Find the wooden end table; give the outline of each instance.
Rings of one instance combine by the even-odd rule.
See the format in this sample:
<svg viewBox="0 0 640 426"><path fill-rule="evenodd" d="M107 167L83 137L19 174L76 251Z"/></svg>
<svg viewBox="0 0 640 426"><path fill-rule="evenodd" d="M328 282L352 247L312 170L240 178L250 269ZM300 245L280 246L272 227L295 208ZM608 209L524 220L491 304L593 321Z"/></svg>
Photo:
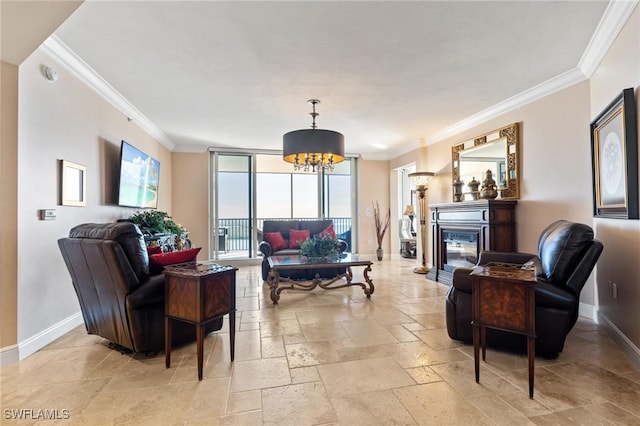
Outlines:
<svg viewBox="0 0 640 426"><path fill-rule="evenodd" d="M230 351L231 362L234 360L235 326L236 298L235 275L237 268L208 262L198 263L192 262L165 267L164 274L166 278L165 289L165 357L166 368L170 368L171 352L171 321L177 320L194 324L196 328L198 378L202 381L203 357L203 344L206 324L229 313Z"/></svg>
<svg viewBox="0 0 640 426"><path fill-rule="evenodd" d="M482 345L482 360L485 361L486 351L486 327L525 335L527 339L527 349L529 376L529 396L533 399L535 347L535 296L534 289L536 282L536 274L534 270L523 269L505 264L478 266L471 273L472 283L473 317L473 335L475 370L476 382L479 382L479 349Z"/></svg>

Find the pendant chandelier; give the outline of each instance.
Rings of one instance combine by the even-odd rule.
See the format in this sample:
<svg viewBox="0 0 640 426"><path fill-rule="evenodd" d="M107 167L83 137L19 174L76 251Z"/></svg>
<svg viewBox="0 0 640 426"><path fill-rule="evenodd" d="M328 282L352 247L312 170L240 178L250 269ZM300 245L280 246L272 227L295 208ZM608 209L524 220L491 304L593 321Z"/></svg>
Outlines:
<svg viewBox="0 0 640 426"><path fill-rule="evenodd" d="M283 160L293 164L295 170L313 171L315 172L321 169L331 171L334 169L334 165L344 160L344 137L341 133L329 130L317 129L316 122L316 118L319 114L314 107L321 102L315 98L308 101L312 105L313 110L310 114L313 118L311 129L307 129L292 131L283 135Z"/></svg>

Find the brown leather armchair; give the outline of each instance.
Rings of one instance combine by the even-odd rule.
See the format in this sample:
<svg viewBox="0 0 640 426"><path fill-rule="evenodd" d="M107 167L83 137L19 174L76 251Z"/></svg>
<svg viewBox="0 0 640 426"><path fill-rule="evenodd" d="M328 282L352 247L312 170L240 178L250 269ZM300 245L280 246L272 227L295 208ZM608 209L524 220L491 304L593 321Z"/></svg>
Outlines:
<svg viewBox="0 0 640 426"><path fill-rule="evenodd" d="M538 245L538 255L523 253L509 253L486 251L480 253L478 265L484 265L491 262L503 262L523 265L528 262L537 268L538 275L535 290L536 311L535 315L536 339L536 353L546 358L556 358L563 349L566 337L577 321L580 293L592 271L603 249L602 243L594 238L593 229L587 225L561 220L551 224L541 234ZM452 284L446 297L446 321L448 334L453 339L468 342L472 342L472 289L470 273L472 268L459 268L454 269ZM487 329L487 345L492 347L518 351L526 351L526 339L522 335Z"/></svg>
<svg viewBox="0 0 640 426"><path fill-rule="evenodd" d="M128 222L101 224L82 224L71 229L68 238L59 239L58 244L69 272L79 301L87 332L100 336L119 346L137 352L157 351L164 348L165 279L162 273L154 275L149 275L149 259L144 239L137 225ZM177 321L172 328L173 345L195 340L195 326ZM222 328L222 318L209 324L206 331L210 332Z"/></svg>

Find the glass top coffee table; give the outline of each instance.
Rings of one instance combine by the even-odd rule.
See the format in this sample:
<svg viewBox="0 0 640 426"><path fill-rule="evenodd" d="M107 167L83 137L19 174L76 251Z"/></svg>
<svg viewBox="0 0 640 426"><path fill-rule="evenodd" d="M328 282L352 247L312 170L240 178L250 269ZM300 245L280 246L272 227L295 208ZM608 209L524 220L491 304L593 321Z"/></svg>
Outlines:
<svg viewBox="0 0 640 426"><path fill-rule="evenodd" d="M368 274L371 270L372 262L350 253L344 253L335 258L320 260L310 260L306 257L298 255L272 256L268 257L268 261L271 268L267 281L271 291L271 300L277 305L282 290L293 290L310 291L317 287L327 290L343 288L356 285L362 287L366 296L370 298L374 291L374 285ZM280 271L290 270L326 269L340 267L345 268L345 273L340 274L333 278L327 279L320 278L318 274L310 281L298 281L280 277ZM365 283L353 282L352 267L363 266Z"/></svg>

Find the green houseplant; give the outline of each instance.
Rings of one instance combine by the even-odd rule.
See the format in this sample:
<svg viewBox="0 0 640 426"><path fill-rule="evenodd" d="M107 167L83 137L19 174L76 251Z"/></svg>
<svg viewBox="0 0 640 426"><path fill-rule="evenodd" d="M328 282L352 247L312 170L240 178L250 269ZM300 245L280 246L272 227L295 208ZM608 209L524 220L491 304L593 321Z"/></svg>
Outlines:
<svg viewBox="0 0 640 426"><path fill-rule="evenodd" d="M340 246L338 240L330 236L326 235L326 236L315 235L307 239L300 245L300 255L308 257L310 259L325 259L329 257L335 256L340 253Z"/></svg>
<svg viewBox="0 0 640 426"><path fill-rule="evenodd" d="M141 232L145 235L170 234L181 235L186 232L186 229L180 225L174 222L167 212L156 210L137 211L130 219L134 223L140 228Z"/></svg>
<svg viewBox="0 0 640 426"><path fill-rule="evenodd" d="M182 250L186 248L190 248L191 244L188 238L188 233L186 229L177 223L169 216L167 212L155 210L147 210L143 211L139 211L130 217L130 220L138 226L145 237L148 246L154 246L158 245L162 247L163 251L169 251Z"/></svg>

